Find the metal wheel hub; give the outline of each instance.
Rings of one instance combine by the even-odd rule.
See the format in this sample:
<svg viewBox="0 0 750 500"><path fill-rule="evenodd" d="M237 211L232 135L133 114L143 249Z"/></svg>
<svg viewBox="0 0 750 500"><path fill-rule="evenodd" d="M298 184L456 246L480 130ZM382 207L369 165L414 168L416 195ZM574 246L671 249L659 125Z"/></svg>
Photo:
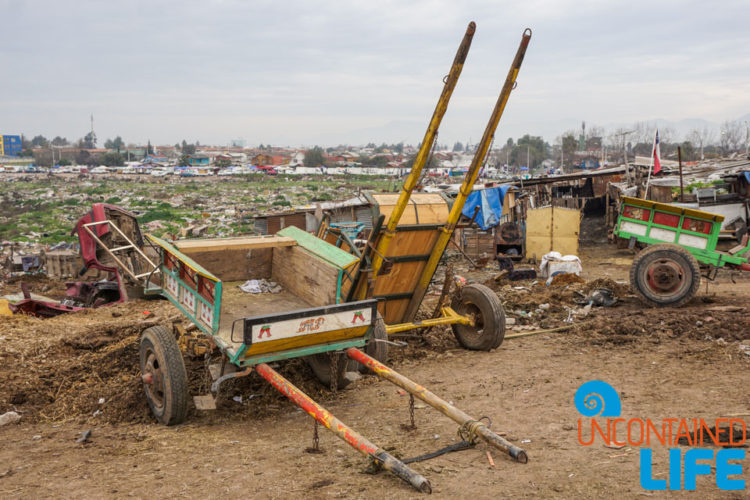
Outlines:
<svg viewBox="0 0 750 500"><path fill-rule="evenodd" d="M683 280L684 272L682 268L675 261L663 260L654 263L648 270L648 282L652 289L658 292L669 292L679 287Z"/></svg>
<svg viewBox="0 0 750 500"><path fill-rule="evenodd" d="M158 360L153 352L149 350L142 377L146 391L156 406L162 407L164 403L164 382L162 370L159 364Z"/></svg>

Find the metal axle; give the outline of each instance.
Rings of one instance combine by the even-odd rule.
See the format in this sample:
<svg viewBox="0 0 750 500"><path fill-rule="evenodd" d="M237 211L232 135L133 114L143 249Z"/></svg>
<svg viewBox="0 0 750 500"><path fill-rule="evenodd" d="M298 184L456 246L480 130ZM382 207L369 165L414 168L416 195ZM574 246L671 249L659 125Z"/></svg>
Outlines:
<svg viewBox="0 0 750 500"><path fill-rule="evenodd" d="M491 445L508 454L521 463L528 463L528 457L525 451L504 439L492 431L482 422L477 420L440 398L430 391L398 373L357 349L349 348L346 352L349 357L362 364L379 376L395 384L439 411L461 425L471 436L475 435L481 438Z"/></svg>
<svg viewBox="0 0 750 500"><path fill-rule="evenodd" d="M388 453L378 447L346 425L300 390L265 363L255 365L255 371L295 404L304 410L311 416L359 452L371 458L376 465L391 472L411 485L420 492L431 493L431 486L428 480Z"/></svg>

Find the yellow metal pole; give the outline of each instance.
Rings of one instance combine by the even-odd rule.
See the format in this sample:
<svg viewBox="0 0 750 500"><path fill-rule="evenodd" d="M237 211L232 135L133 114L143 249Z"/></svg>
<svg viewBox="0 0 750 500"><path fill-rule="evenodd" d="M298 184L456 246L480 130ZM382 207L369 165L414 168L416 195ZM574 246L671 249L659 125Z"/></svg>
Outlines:
<svg viewBox="0 0 750 500"><path fill-rule="evenodd" d="M531 30L527 28L524 32L514 60L507 76L505 82L470 167L460 188L445 225L441 230L432 252L419 280L405 315L406 321L410 321L415 316L430 282L446 247L451 238L464 206L466 199L471 192L478 175L481 166L486 156L497 127L510 95L516 84L516 80L531 37Z"/></svg>
<svg viewBox="0 0 750 500"><path fill-rule="evenodd" d="M463 68L475 31L475 22L470 22L453 62L450 72L444 81L444 87L418 152L416 156L410 173L403 185L398 201L378 242L372 261L372 278L376 277L383 263L382 255L384 256L395 234L395 230L406 207L412 192L416 186L428 157L442 119L446 111L451 96ZM356 293L359 300L366 298L369 284L364 279Z"/></svg>

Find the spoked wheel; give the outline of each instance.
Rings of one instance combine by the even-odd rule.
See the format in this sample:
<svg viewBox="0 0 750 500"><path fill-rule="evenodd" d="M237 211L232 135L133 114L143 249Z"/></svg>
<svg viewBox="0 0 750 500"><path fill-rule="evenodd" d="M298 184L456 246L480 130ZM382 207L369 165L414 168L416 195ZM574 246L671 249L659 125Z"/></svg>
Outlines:
<svg viewBox="0 0 750 500"><path fill-rule="evenodd" d="M140 343L140 367L147 400L152 412L159 422L165 425L174 425L182 423L185 419L187 412L188 390L187 376L182 356L177 343L171 332L163 326L159 325L148 328L143 332Z"/></svg>
<svg viewBox="0 0 750 500"><path fill-rule="evenodd" d="M373 328L372 336L364 348L365 353L383 364L387 361L388 353L388 344L386 343L388 337L384 321L379 312ZM371 371L363 365L357 363L360 373L368 373Z"/></svg>
<svg viewBox="0 0 750 500"><path fill-rule="evenodd" d="M325 386L332 387L333 374L333 365L331 360L332 356L338 356L338 361L336 384L336 389L344 389L357 375L351 376L347 376L347 372L357 372L358 368L358 363L348 357L344 352L336 354L330 353L320 353L305 357L306 361L312 370L317 379Z"/></svg>
<svg viewBox="0 0 750 500"><path fill-rule="evenodd" d="M678 245L668 244L659 244L648 247L639 253L634 260L630 272L630 279L633 290L640 298L651 305L678 307L688 302L696 293L700 284L700 267L694 256L688 251Z"/></svg>
<svg viewBox="0 0 750 500"><path fill-rule="evenodd" d="M462 288L452 301L452 308L461 315L470 317L474 322L474 326L458 324L452 324L452 330L460 345L466 349L487 351L500 346L503 341L505 333L505 317L503 307L494 291L482 284L471 284Z"/></svg>

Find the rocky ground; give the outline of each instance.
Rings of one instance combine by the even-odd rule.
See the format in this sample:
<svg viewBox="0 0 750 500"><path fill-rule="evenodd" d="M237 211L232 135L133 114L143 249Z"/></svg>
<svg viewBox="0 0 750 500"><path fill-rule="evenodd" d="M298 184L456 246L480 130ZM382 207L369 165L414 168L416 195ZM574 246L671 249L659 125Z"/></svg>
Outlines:
<svg viewBox="0 0 750 500"><path fill-rule="evenodd" d="M470 352L460 349L448 328L400 338L407 346L391 349L390 365L476 417L489 416L494 429L528 452L529 464L518 464L486 444L412 465L430 480L437 498L596 498L668 495L644 491L639 484L639 449L579 445L573 395L580 384L593 378L607 381L621 394L623 418L715 418L734 415L750 424L750 396L747 388L750 365L750 319L748 315L749 277L721 275L683 309L644 307L629 291L626 282L631 254L602 245L582 249L583 279L545 285L543 281L509 282L495 279L498 270L467 271L457 262L457 271L472 281L484 282L496 290L513 325L509 325L505 342L493 352ZM299 494L312 498L414 498L421 495L388 473L366 474L367 461L328 431L320 430L322 454L305 453L312 440L313 421L255 375L226 384L216 412L191 411L187 424L169 428L157 425L149 413L138 377L137 342L142 328L178 317L178 312L164 301L137 301L46 320L21 317L0 318L0 413L15 409L21 416L20 422L0 427L0 496L4 498L55 497L166 497L215 498L242 495L260 498L288 498ZM457 424L417 401L415 431L401 428L409 422L408 397L389 383L368 375L335 395L316 383L304 362L292 361L278 364L279 371L355 429L398 457L416 456L457 442ZM587 311L575 302L599 286L608 286L619 297L617 306ZM208 382L204 359L186 359L193 394L204 393ZM724 497L709 477L697 479L700 498ZM666 450L655 448L653 464L654 477L667 477ZM57 286L40 278L32 283L32 291L54 295ZM75 440L89 429L92 436L82 444ZM3 293L13 293L18 282L5 284ZM436 297L432 295L423 309L431 311ZM746 481L750 463L744 460Z"/></svg>

